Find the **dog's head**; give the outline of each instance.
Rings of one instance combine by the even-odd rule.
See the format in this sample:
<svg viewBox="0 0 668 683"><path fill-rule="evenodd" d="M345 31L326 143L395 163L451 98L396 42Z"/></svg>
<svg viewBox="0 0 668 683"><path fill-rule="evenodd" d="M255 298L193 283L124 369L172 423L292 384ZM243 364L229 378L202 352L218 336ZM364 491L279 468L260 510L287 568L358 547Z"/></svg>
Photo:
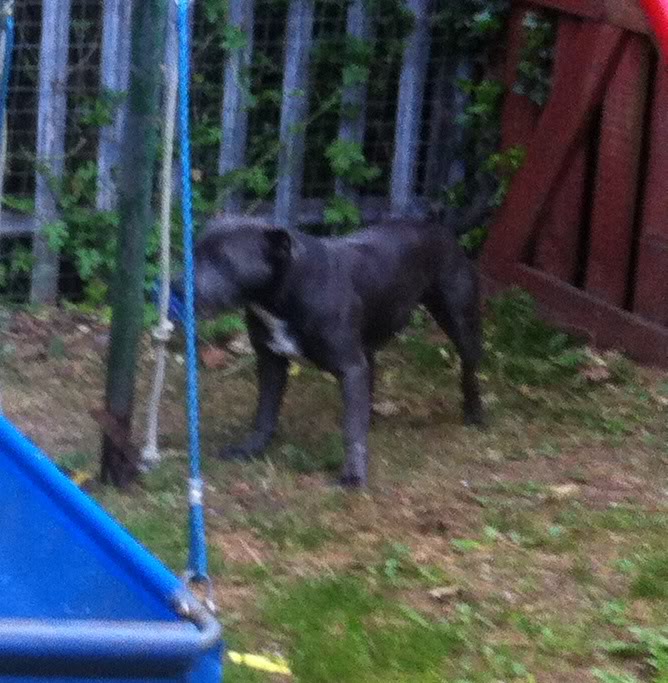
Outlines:
<svg viewBox="0 0 668 683"><path fill-rule="evenodd" d="M198 306L202 312L216 313L236 308L259 298L276 285L279 277L284 271L291 257L294 239L287 230L243 225L234 229L224 230L217 228L208 229L195 244L195 265L196 271L195 284Z"/></svg>

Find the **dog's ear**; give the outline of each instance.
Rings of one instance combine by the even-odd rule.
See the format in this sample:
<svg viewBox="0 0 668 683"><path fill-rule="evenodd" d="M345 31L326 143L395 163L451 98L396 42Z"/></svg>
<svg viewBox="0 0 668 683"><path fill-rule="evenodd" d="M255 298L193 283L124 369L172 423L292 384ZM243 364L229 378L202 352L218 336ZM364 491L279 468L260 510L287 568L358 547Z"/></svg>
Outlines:
<svg viewBox="0 0 668 683"><path fill-rule="evenodd" d="M270 229L265 232L270 258L275 261L284 262L291 258L293 246L293 241L292 237L288 231L283 229Z"/></svg>

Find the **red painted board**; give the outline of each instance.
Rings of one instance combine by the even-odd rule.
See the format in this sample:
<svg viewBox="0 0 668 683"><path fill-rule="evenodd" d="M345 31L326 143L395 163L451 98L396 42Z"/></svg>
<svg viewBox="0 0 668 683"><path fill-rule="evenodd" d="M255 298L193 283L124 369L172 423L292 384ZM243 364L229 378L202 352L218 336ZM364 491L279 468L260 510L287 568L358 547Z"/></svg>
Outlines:
<svg viewBox="0 0 668 683"><path fill-rule="evenodd" d="M638 283L635 298L634 312L668 328L668 242L651 239L643 240L638 260L638 270L642 275L642 279Z"/></svg>
<svg viewBox="0 0 668 683"><path fill-rule="evenodd" d="M661 324L668 325L668 65L663 60L659 65L656 79L651 121L647 176L639 241L633 311Z"/></svg>
<svg viewBox="0 0 668 683"><path fill-rule="evenodd" d="M646 39L636 34L630 34L616 69L610 80L603 107L597 176L594 191L594 199L585 286L588 292L618 307L625 307L627 303L634 234L634 223L640 180L639 167L648 84L650 45Z"/></svg>
<svg viewBox="0 0 668 683"><path fill-rule="evenodd" d="M490 273L501 271L523 258L535 226L561 174L586 134L593 110L601 102L607 78L624 44L624 32L620 29L602 24L591 24L587 31L578 36L577 49L567 67L567 79L574 84L568 97L551 98L544 111L522 167L515 176L507 198L491 230L481 258L482 267Z"/></svg>
<svg viewBox="0 0 668 683"><path fill-rule="evenodd" d="M600 20L604 18L605 14L605 6L603 0L532 0L532 4L565 13L592 20Z"/></svg>
<svg viewBox="0 0 668 683"><path fill-rule="evenodd" d="M504 80L507 90L504 102L502 122L502 147L507 148L518 145L526 145L530 139L541 111L540 107L527 97L513 92L519 62L524 41L525 32L522 24L528 8L522 4L517 4L513 9L508 26L508 36Z"/></svg>
<svg viewBox="0 0 668 683"><path fill-rule="evenodd" d="M605 349L609 348L623 351L636 361L668 368L668 328L649 322L641 317L620 309L546 274L523 265L518 264L508 270L503 281L491 281L483 276L483 284L486 292L499 292L504 284L513 284L531 293L537 300L541 314L552 323L561 328L584 337L591 345Z"/></svg>
<svg viewBox="0 0 668 683"><path fill-rule="evenodd" d="M632 31L645 34L650 33L649 21L641 6L634 0L630 2L629 0L605 0L605 9L606 11L605 22L617 25Z"/></svg>
<svg viewBox="0 0 668 683"><path fill-rule="evenodd" d="M577 271L584 209L587 159L589 148L589 137L584 135L560 181L544 218L539 224L534 262L536 267L569 283L574 283ZM559 22L552 97L569 97L572 85L568 79L568 64L577 45L579 32L588 29L581 20L568 16L562 16Z"/></svg>

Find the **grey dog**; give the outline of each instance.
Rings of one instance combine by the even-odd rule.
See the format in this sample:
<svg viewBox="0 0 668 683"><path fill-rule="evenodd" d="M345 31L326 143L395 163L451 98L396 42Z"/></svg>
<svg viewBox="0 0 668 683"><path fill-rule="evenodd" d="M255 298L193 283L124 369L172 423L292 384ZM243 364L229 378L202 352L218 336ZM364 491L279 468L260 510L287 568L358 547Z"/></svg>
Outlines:
<svg viewBox="0 0 668 683"><path fill-rule="evenodd" d="M365 486L368 481L368 440L373 392L375 353L410 321L413 311L422 304L453 342L461 359L461 382L464 419L469 425L484 423L477 376L482 353L480 304L476 272L451 231L437 222L387 221L345 237L314 237L302 233L248 223L229 228L213 225L195 243L197 307L212 313L245 307L250 339L257 356L259 398L253 428L245 440L222 451L222 458L247 459L263 453L274 435L287 382L290 358L306 359L338 379L344 407L343 430L346 458L340 482L348 486Z"/></svg>

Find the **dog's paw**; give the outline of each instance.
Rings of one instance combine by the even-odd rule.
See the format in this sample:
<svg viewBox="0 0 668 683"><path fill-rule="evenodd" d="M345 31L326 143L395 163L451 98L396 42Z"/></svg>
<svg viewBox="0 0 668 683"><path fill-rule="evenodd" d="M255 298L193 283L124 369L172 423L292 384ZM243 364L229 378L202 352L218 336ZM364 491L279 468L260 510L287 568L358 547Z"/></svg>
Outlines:
<svg viewBox="0 0 668 683"><path fill-rule="evenodd" d="M338 484L345 489L352 490L356 490L366 488L368 483L364 478L354 475L344 474L338 479Z"/></svg>

